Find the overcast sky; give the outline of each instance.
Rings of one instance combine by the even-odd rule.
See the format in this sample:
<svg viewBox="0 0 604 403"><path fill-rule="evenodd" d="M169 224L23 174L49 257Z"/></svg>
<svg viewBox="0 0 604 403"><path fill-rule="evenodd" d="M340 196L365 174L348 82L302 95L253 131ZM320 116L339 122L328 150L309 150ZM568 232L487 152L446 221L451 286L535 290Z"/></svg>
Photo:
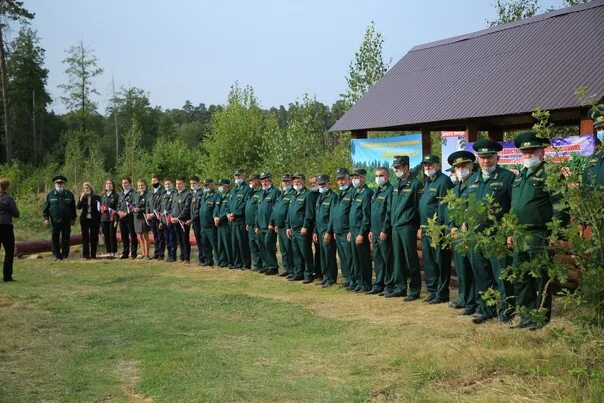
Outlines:
<svg viewBox="0 0 604 403"><path fill-rule="evenodd" d="M152 104L167 108L179 108L186 102L213 104L224 103L230 86L237 80L243 85L252 85L263 107L286 105L306 93L316 96L319 101L332 105L346 88L345 77L350 63L361 42L366 26L373 20L384 37L384 59L392 61L392 65L414 46L486 28L488 20L495 19L494 0L441 0L423 1L349 0L295 1L225 0L221 1L165 0L25 0L25 7L36 14L31 26L37 30L46 53L46 66L49 70L48 88L54 100L52 107L56 112L64 112L58 85L67 82L62 61L68 48L81 40L95 52L105 73L95 81L101 96L97 98L102 113L111 94L112 76L117 86L135 86L148 91ZM561 5L562 0L541 0L542 8Z"/></svg>

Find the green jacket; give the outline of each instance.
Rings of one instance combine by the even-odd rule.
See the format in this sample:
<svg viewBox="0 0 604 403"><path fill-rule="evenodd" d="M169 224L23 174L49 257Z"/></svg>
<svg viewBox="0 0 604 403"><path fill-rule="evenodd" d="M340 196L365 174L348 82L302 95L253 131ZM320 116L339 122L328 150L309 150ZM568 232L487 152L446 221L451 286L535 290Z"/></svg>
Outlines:
<svg viewBox="0 0 604 403"><path fill-rule="evenodd" d="M256 222L256 217L258 209L258 206L263 190L260 188L256 189L250 189L249 195L246 202L245 207L245 224L251 228L255 228Z"/></svg>
<svg viewBox="0 0 604 403"><path fill-rule="evenodd" d="M468 181L468 187L467 191L468 197L473 194L477 200L482 200L488 195L492 195L495 201L502 210L495 216L499 219L510 210L511 201L512 185L516 177L514 173L507 169L497 166L494 172L487 178L483 178L481 171L474 173ZM487 227L491 223L485 222L480 229Z"/></svg>
<svg viewBox="0 0 604 403"><path fill-rule="evenodd" d="M390 205L393 192L393 185L388 181L384 186L378 186L373 195L371 203L371 231L374 235L378 235L382 232L389 234L391 231L391 226L387 211Z"/></svg>
<svg viewBox="0 0 604 403"><path fill-rule="evenodd" d="M600 146L592 156L588 159L588 165L585 169L583 176L583 185L589 187L593 186L600 187L604 187L604 146Z"/></svg>
<svg viewBox="0 0 604 403"><path fill-rule="evenodd" d="M359 235L366 237L369 233L371 225L371 202L374 192L365 183L363 186L356 189L352 200L349 215L350 231L352 235L352 239Z"/></svg>
<svg viewBox="0 0 604 403"><path fill-rule="evenodd" d="M315 204L315 224L314 233L321 234L328 231L329 227L330 220L332 212L335 207L337 203L337 194L330 189L328 191L322 194L319 194Z"/></svg>
<svg viewBox="0 0 604 403"><path fill-rule="evenodd" d="M74 196L71 191L64 189L61 193L56 190L50 191L47 195L43 211L44 220L50 220L51 224L66 223L71 223L77 217L76 208L76 204Z"/></svg>
<svg viewBox="0 0 604 403"><path fill-rule="evenodd" d="M445 224L446 214L446 206L441 200L454 185L448 176L440 171L431 177L427 178L424 186L423 193L420 199L420 203L419 207L420 211L420 225L426 225L429 218L432 218L436 213L437 217L437 224Z"/></svg>
<svg viewBox="0 0 604 403"><path fill-rule="evenodd" d="M295 192L292 188L291 190L281 192L274 204L272 208L272 212L270 218L270 224L276 227L280 228L284 228L286 225L286 221L291 200L295 197Z"/></svg>
<svg viewBox="0 0 604 403"><path fill-rule="evenodd" d="M422 188L421 183L417 178L413 177L405 181L399 179L393 188L391 202L387 211L391 227L397 229L405 227L412 227L417 229L419 226L419 203L422 193Z"/></svg>
<svg viewBox="0 0 604 403"><path fill-rule="evenodd" d="M245 181L240 185L235 185L230 191L230 197L228 198L227 209L227 213L231 213L235 215L235 220L232 222L243 224L245 221L245 210L246 202L249 196L250 190L249 186Z"/></svg>
<svg viewBox="0 0 604 403"><path fill-rule="evenodd" d="M288 213L286 219L286 227L295 231L297 231L304 227L312 231L313 227L312 218L308 216L311 209L308 207L312 204L311 191L305 187L298 192L293 191L291 201L289 205Z"/></svg>
<svg viewBox="0 0 604 403"><path fill-rule="evenodd" d="M220 200L220 195L213 190L209 192L204 192L200 200L199 205L199 214L200 226L203 228L214 228L215 226L213 218L214 218L214 210L216 206Z"/></svg>
<svg viewBox="0 0 604 403"><path fill-rule="evenodd" d="M198 189L197 191L191 191L191 203L190 207L191 215L191 220L194 221L199 220L199 213L201 201L204 195L204 193L202 189Z"/></svg>
<svg viewBox="0 0 604 403"><path fill-rule="evenodd" d="M568 217L566 213L556 208L556 205L560 199L559 195L554 196L547 190L545 184L547 176L543 162L532 174L524 167L515 179L512 185L511 204L511 210L518 218L520 224L528 224L530 230L546 230L546 224L551 221L553 217L560 219L564 224L568 222Z"/></svg>
<svg viewBox="0 0 604 403"><path fill-rule="evenodd" d="M258 206L258 209L256 217L256 228L267 229L269 225L274 225L272 215L274 211L274 207L277 202L279 198L279 191L272 185L268 190L262 190Z"/></svg>
<svg viewBox="0 0 604 403"><path fill-rule="evenodd" d="M215 204L214 213L214 217L218 217L220 221L219 225L222 225L228 223L228 220L226 216L228 212L228 202L230 198L231 194L231 189L227 193L219 194L220 196L219 202Z"/></svg>
<svg viewBox="0 0 604 403"><path fill-rule="evenodd" d="M336 204L332 210L328 232L335 234L347 234L350 230L349 216L353 197L354 197L354 192L356 191L352 185L349 185L345 190L341 190L336 195Z"/></svg>
<svg viewBox="0 0 604 403"><path fill-rule="evenodd" d="M455 183L453 189L452 188L453 194L458 198L468 199L468 192L469 182L471 175L464 181ZM462 224L454 222L450 214L449 215L449 210L448 205L445 205L445 222L450 229L456 227L458 227Z"/></svg>

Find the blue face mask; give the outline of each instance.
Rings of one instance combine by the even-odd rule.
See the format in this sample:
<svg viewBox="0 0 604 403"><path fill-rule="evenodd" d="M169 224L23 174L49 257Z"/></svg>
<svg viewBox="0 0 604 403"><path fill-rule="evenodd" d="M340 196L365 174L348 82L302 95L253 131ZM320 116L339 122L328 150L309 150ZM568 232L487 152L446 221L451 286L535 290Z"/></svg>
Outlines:
<svg viewBox="0 0 604 403"><path fill-rule="evenodd" d="M597 133L597 137L602 144L604 144L604 130L598 130Z"/></svg>

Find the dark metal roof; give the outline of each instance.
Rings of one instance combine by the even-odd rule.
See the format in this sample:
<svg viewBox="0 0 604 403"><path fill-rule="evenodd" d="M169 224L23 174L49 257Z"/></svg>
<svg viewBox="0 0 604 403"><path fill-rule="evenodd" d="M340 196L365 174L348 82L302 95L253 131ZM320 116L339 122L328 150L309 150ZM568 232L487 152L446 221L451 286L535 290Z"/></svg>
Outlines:
<svg viewBox="0 0 604 403"><path fill-rule="evenodd" d="M591 2L543 14L501 26L414 47L369 90L330 130L334 131L412 127L440 122L530 113L537 106L550 110L575 108L582 106L574 92L579 86L587 86L590 92L604 99L604 0L592 0Z"/></svg>

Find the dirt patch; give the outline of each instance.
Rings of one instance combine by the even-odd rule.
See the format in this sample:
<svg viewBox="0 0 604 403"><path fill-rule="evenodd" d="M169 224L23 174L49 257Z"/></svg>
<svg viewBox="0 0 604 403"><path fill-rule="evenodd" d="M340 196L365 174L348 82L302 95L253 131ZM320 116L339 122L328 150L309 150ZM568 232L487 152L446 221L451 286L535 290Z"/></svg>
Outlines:
<svg viewBox="0 0 604 403"><path fill-rule="evenodd" d="M136 387L140 379L140 374L137 361L122 359L117 362L116 371L124 383L123 391L130 400L136 402L152 402L152 399L136 393Z"/></svg>

